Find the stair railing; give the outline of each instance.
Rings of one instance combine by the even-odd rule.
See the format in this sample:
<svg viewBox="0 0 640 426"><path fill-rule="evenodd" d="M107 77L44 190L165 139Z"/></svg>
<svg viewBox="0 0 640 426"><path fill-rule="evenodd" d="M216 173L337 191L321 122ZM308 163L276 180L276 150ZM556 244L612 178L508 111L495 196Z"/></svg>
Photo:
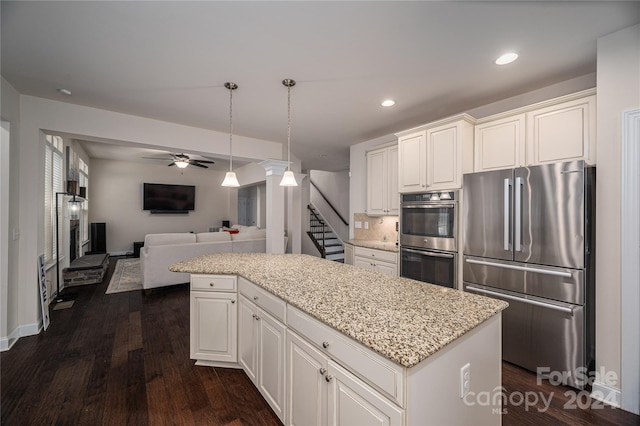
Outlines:
<svg viewBox="0 0 640 426"><path fill-rule="evenodd" d="M310 205L308 205L307 208L309 211L311 216L313 216L312 221L322 224L322 240L324 244L320 245L313 231L314 225L310 221L310 228L313 228L308 233L308 234L316 247L319 251L322 258L326 258L326 250L325 246L326 240L326 225L322 219L321 219Z"/></svg>

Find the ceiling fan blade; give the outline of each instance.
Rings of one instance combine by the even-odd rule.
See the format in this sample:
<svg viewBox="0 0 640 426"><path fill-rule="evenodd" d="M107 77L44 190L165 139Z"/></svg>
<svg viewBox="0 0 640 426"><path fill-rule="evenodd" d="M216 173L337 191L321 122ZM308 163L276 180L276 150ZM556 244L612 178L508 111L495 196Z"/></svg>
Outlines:
<svg viewBox="0 0 640 426"><path fill-rule="evenodd" d="M216 164L215 163L214 161L204 160L193 159L189 161L193 162L204 163L210 164L208 163L212 164Z"/></svg>
<svg viewBox="0 0 640 426"><path fill-rule="evenodd" d="M208 166L200 164L194 162L190 162L191 165L202 168L208 168Z"/></svg>
<svg viewBox="0 0 640 426"><path fill-rule="evenodd" d="M171 162L173 163L168 164L168 166L175 166L175 162Z"/></svg>

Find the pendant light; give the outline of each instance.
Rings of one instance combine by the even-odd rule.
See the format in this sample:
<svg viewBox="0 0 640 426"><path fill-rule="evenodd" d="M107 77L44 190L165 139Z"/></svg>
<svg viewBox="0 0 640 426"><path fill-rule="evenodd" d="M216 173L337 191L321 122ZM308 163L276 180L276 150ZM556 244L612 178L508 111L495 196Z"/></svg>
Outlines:
<svg viewBox="0 0 640 426"><path fill-rule="evenodd" d="M286 79L282 81L283 85L287 87L288 91L288 130L287 139L288 145L287 162L288 160L287 168L280 183L280 186L298 186L293 173L290 169L290 144L291 124L290 126L291 118L291 88L296 84L295 80L290 79Z"/></svg>
<svg viewBox="0 0 640 426"><path fill-rule="evenodd" d="M229 132L229 137L230 169L226 174L224 179L221 185L225 187L238 187L240 186L237 178L232 166L233 159L232 152L232 135L233 131L232 110L232 98L233 90L238 88L237 84L231 82L227 82L223 85L229 90L230 96L230 109Z"/></svg>

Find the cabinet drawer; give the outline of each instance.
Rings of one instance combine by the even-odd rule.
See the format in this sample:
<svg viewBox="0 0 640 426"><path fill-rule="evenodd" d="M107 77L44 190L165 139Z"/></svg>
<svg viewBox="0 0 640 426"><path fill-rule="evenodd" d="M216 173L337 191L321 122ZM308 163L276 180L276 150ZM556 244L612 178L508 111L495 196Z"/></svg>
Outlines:
<svg viewBox="0 0 640 426"><path fill-rule="evenodd" d="M239 292L260 307L272 315L281 322L285 323L286 304L283 300L254 284L242 277L239 277Z"/></svg>
<svg viewBox="0 0 640 426"><path fill-rule="evenodd" d="M208 291L214 291L227 292L236 290L236 276L224 275L191 275L191 290Z"/></svg>
<svg viewBox="0 0 640 426"><path fill-rule="evenodd" d="M332 358L342 363L344 367L375 387L402 407L404 407L404 368L398 365L360 344L288 304L287 309L287 325L309 340L313 344L318 347Z"/></svg>
<svg viewBox="0 0 640 426"><path fill-rule="evenodd" d="M388 251L379 250L360 247L356 246L354 249L354 255L378 260L392 263L397 264L397 253Z"/></svg>

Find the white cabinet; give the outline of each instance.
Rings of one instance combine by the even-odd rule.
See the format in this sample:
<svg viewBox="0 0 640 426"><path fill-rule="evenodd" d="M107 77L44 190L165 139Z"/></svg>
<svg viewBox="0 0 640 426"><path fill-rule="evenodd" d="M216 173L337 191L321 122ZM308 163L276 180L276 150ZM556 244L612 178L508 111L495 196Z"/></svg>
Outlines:
<svg viewBox="0 0 640 426"><path fill-rule="evenodd" d="M198 360L197 364L214 366L237 362L237 295L235 291L236 278L231 276L214 276L201 275L192 277L190 299L190 358Z"/></svg>
<svg viewBox="0 0 640 426"><path fill-rule="evenodd" d="M329 424L338 425L402 425L404 421L404 411L390 402L370 387L333 361L329 361L329 366L326 378L329 384L328 406L329 416Z"/></svg>
<svg viewBox="0 0 640 426"><path fill-rule="evenodd" d="M584 160L589 164L595 164L596 141L596 97L589 91L554 99L482 119L475 127L474 157L474 171L478 172L576 160Z"/></svg>
<svg viewBox="0 0 640 426"><path fill-rule="evenodd" d="M354 249L352 245L350 244L344 244L344 262L345 264L354 265Z"/></svg>
<svg viewBox="0 0 640 426"><path fill-rule="evenodd" d="M398 276L398 253L387 251L355 246L354 249L354 253L353 257L354 261L354 266L364 269L372 270L394 276Z"/></svg>
<svg viewBox="0 0 640 426"><path fill-rule="evenodd" d="M461 114L422 127L398 134L399 158L399 189L401 193L454 189L462 187L462 174L473 171L473 118L465 114Z"/></svg>
<svg viewBox="0 0 640 426"><path fill-rule="evenodd" d="M284 381L285 355L285 326L266 311L271 307L267 302L264 307L260 305L263 299L257 293L261 295L263 291L241 277L238 326L239 340L239 362L241 366L279 418L284 422L285 408L285 385ZM271 296L282 304L284 313L285 302ZM248 294L252 299L247 299ZM246 289L250 291L242 291Z"/></svg>
<svg viewBox="0 0 640 426"><path fill-rule="evenodd" d="M527 113L527 126L528 164L541 164L584 159L588 164L595 164L595 136L596 114L595 95L570 101L531 111Z"/></svg>
<svg viewBox="0 0 640 426"><path fill-rule="evenodd" d="M292 425L381 425L403 425L404 410L391 402L370 386L349 372L295 333L289 330L287 334L287 371L288 391L287 404L289 408L287 424Z"/></svg>
<svg viewBox="0 0 640 426"><path fill-rule="evenodd" d="M426 130L419 130L419 131L403 134L398 139L398 150L399 163L398 188L400 193L422 192L426 190L427 182L427 177Z"/></svg>
<svg viewBox="0 0 640 426"><path fill-rule="evenodd" d="M398 170L398 145L374 150L367 152L367 215L397 215L399 211Z"/></svg>
<svg viewBox="0 0 640 426"><path fill-rule="evenodd" d="M474 163L474 171L478 172L483 171L521 167L526 164L525 127L525 113L499 119L476 125L474 135L474 152L475 156Z"/></svg>

